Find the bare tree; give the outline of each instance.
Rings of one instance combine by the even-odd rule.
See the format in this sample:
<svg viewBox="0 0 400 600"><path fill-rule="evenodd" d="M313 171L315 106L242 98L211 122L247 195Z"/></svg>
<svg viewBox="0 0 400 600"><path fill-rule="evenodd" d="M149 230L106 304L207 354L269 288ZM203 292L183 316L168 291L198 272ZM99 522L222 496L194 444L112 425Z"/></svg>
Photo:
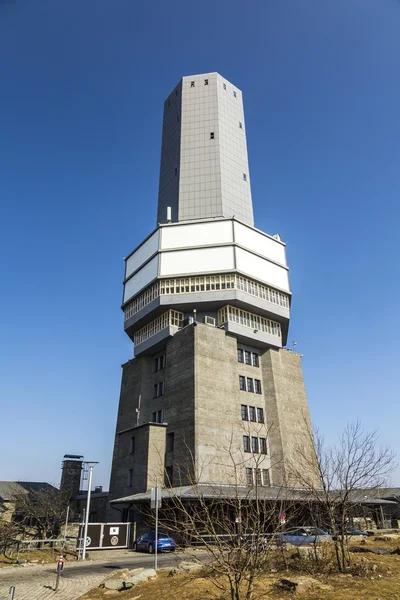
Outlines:
<svg viewBox="0 0 400 600"><path fill-rule="evenodd" d="M231 483L219 484L201 484L203 470L207 470L207 465L194 465L184 478L185 484L191 486L191 496L189 501L186 497L181 486L168 489L168 496L160 513L160 527L183 536L191 545L200 545L208 551L204 560L204 566L211 570L211 580L217 588L230 593L231 600L252 600L256 578L271 565L271 555L276 556L276 537L280 529L280 515L291 507L294 516L293 502L283 492L283 488L270 487L269 472L273 458L261 452L247 452L243 440L232 435L223 449L223 460L221 466L230 478ZM252 423L248 428L243 428L244 437L261 436L268 440L268 431L265 425L259 425L256 433ZM193 478L193 473L197 473L197 477Z"/></svg>
<svg viewBox="0 0 400 600"><path fill-rule="evenodd" d="M15 506L15 515L21 531L42 539L47 539L56 538L59 534L62 526L65 522L67 510L70 498L70 493L51 488L33 491L16 495L13 499Z"/></svg>
<svg viewBox="0 0 400 600"><path fill-rule="evenodd" d="M350 555L348 549L348 537L347 526L356 506L360 506L361 500L360 490L377 490L387 485L387 480L395 466L395 454L387 447L378 447L378 431L366 432L358 421L346 426L336 445L328 447L320 433L316 431L312 434L315 447L315 456L311 457L299 450L297 465L292 465L292 469L304 489L304 493L317 508L315 514L320 524L327 526L332 531L335 547L336 560L339 571L344 571L350 564ZM315 480L311 477L312 465L317 467L321 486L315 485Z"/></svg>

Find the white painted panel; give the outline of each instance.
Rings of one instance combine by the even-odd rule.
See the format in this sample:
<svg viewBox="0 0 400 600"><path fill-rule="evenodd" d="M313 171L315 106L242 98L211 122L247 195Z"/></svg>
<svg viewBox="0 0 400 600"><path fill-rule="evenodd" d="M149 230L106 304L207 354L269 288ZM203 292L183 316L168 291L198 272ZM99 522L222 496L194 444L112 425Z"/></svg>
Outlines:
<svg viewBox="0 0 400 600"><path fill-rule="evenodd" d="M151 256L158 250L159 231L158 230L143 244L127 259L126 264L126 278L137 269Z"/></svg>
<svg viewBox="0 0 400 600"><path fill-rule="evenodd" d="M265 257L280 263L286 265L285 247L280 243L254 230L239 223L235 222L234 224L235 232L235 242Z"/></svg>
<svg viewBox="0 0 400 600"><path fill-rule="evenodd" d="M176 248L181 248L193 246L201 246L214 244L231 242L233 241L232 224L230 221L224 221L222 222L209 222L194 224L180 225L163 227L161 235L161 245L163 249Z"/></svg>
<svg viewBox="0 0 400 600"><path fill-rule="evenodd" d="M289 288L288 271L284 268L277 265L240 248L236 248L236 253L237 269L255 279L269 284L273 287L277 287L286 291L290 291Z"/></svg>
<svg viewBox="0 0 400 600"><path fill-rule="evenodd" d="M158 254L141 269L130 279L126 283L124 287L124 303L126 302L135 295L142 289L148 285L153 279L157 277L158 263Z"/></svg>
<svg viewBox="0 0 400 600"><path fill-rule="evenodd" d="M211 273L219 271L231 271L234 267L234 258L232 245L227 247L198 249L166 252L162 253L161 258L160 275L165 277L193 273Z"/></svg>

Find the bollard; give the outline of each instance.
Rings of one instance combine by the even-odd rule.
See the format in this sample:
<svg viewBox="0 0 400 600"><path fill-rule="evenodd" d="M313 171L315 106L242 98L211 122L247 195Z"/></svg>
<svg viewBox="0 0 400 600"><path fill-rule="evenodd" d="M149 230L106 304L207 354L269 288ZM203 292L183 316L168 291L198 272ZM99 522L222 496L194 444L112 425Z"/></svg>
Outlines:
<svg viewBox="0 0 400 600"><path fill-rule="evenodd" d="M11 588L10 586L9 595L9 600L13 600L14 599L15 587L16 586L12 586Z"/></svg>
<svg viewBox="0 0 400 600"><path fill-rule="evenodd" d="M56 582L55 586L54 591L57 591L58 589L60 576L62 571L64 567L64 558L62 554L60 554L57 563L57 569Z"/></svg>

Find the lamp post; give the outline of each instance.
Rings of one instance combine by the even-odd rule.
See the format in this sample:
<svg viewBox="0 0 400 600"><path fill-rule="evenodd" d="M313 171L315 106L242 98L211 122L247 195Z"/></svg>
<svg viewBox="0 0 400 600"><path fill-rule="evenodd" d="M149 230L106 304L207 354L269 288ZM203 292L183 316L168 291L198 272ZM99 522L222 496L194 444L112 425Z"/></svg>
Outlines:
<svg viewBox="0 0 400 600"><path fill-rule="evenodd" d="M92 487L93 465L99 462L90 461L86 462L85 460L86 464L90 464L89 471L88 489L87 498L84 529L83 539L82 560L85 560L86 554L86 543L88 528L89 517L90 511L91 487Z"/></svg>

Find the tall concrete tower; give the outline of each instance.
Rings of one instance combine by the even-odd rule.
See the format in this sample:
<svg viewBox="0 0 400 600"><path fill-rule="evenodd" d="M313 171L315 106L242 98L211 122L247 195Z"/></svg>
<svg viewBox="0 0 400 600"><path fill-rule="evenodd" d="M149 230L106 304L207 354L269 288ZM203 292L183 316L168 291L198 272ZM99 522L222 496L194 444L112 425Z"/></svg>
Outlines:
<svg viewBox="0 0 400 600"><path fill-rule="evenodd" d="M130 498L148 491L157 478L169 486L187 485L194 480L200 484L229 484L238 473L227 467L227 444L244 454L239 480L245 485L297 485L290 472L300 445L304 445L304 432L311 426L299 355L284 349L288 332L291 299L285 245L278 235L271 236L254 227L242 92L216 72L183 78L165 101L163 129L157 227L126 259L123 302L125 331L134 343L134 358L123 365L122 380L110 488L110 499Z"/></svg>

